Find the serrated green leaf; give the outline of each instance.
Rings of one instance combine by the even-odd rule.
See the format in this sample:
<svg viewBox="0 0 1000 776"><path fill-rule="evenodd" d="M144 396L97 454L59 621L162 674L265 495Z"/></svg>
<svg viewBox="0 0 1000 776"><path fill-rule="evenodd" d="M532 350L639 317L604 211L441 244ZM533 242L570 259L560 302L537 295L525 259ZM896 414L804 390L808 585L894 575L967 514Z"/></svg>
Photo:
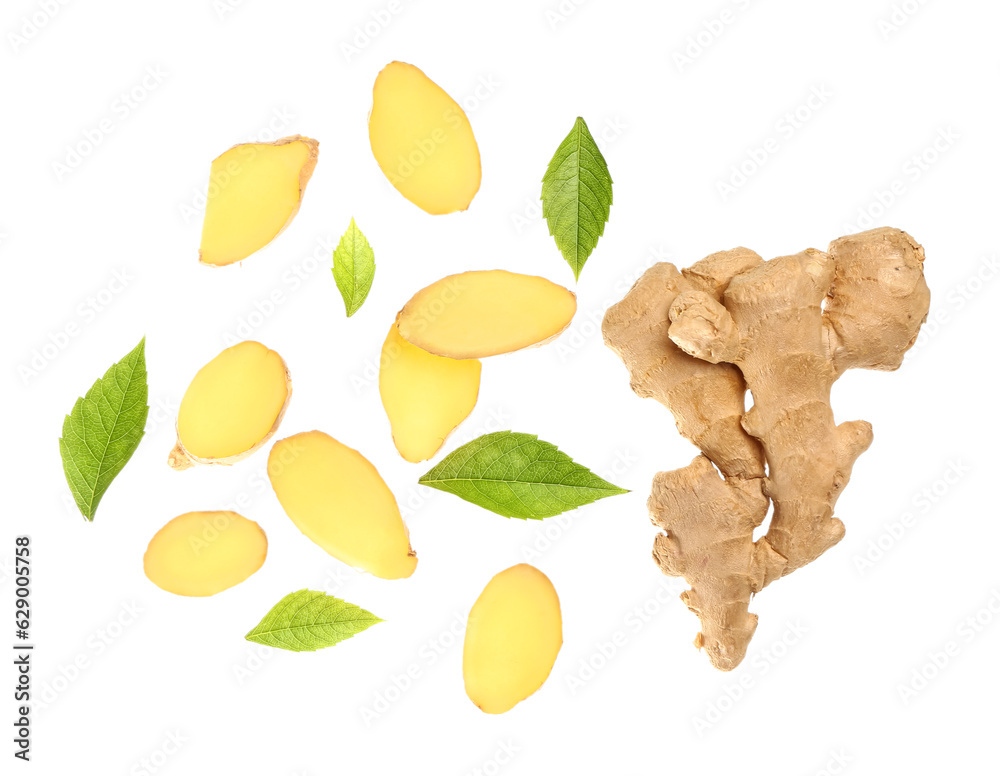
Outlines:
<svg viewBox="0 0 1000 776"><path fill-rule="evenodd" d="M551 160L542 181L542 213L558 248L578 279L583 266L595 248L609 218L613 198L612 181L606 162L583 119L578 116L573 128L560 145Z"/></svg>
<svg viewBox="0 0 1000 776"><path fill-rule="evenodd" d="M538 519L554 516L605 497L629 492L604 480L573 460L555 446L530 434L508 431L485 434L453 451L419 480L421 484L454 494L467 501L506 517Z"/></svg>
<svg viewBox="0 0 1000 776"><path fill-rule="evenodd" d="M70 414L65 417L59 445L66 479L78 507L87 521L92 521L104 493L132 456L142 439L148 411L148 395L143 338L137 346L96 381L84 397L77 400Z"/></svg>
<svg viewBox="0 0 1000 776"><path fill-rule="evenodd" d="M334 252L333 259L333 274L338 288L344 300L347 316L351 317L362 306L371 288L375 271L374 253L368 241L353 219Z"/></svg>
<svg viewBox="0 0 1000 776"><path fill-rule="evenodd" d="M382 620L369 612L355 605L321 592L303 589L286 596L268 612L258 625L245 636L246 640L269 646L297 652L313 651L334 645L363 631Z"/></svg>

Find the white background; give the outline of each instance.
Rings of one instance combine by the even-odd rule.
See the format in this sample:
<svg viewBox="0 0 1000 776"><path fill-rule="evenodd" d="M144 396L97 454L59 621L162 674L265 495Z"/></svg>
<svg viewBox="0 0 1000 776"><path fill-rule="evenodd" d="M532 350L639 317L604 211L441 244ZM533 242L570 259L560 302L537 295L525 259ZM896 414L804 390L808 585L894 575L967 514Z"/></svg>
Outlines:
<svg viewBox="0 0 1000 776"><path fill-rule="evenodd" d="M1000 615L996 484L996 376L998 94L995 3L868 0L669 3L271 2L71 2L7 0L1 21L3 172L0 188L5 495L0 596L11 612L13 536L28 532L33 542L36 712L32 769L38 773L276 774L651 773L771 774L988 772L993 766ZM695 453L660 405L632 394L624 368L600 340L598 319L647 265L665 258L684 266L714 251L745 244L767 257L799 251L873 224L903 227L925 246L933 319L898 373L851 372L834 388L836 418L871 420L876 435L838 506L848 537L818 562L767 589L753 604L761 623L744 665L721 675L690 645L699 626L649 557L653 535L644 504L653 473L685 465ZM415 484L430 464L406 465L395 452L373 377L380 346L394 314L414 291L447 273L497 267L542 275L576 288L581 306L574 326L552 345L486 362L479 406L446 448L499 427L537 433L631 492L541 524L507 520ZM359 449L376 464L402 504L420 562L409 581L384 581L349 570L303 537L282 512L264 476L266 450L233 468L174 472L166 466L177 405L192 375L229 342L228 337L259 339L286 357L296 391L278 436L318 428ZM466 106L483 155L483 184L468 213L429 217L391 189L370 154L365 126L374 77L393 58L415 64ZM464 696L460 631L468 609L492 574L526 559L551 576L563 603L565 645L543 690L502 717L483 715ZM321 140L319 163L296 221L275 243L238 266L213 271L197 263L202 196L211 159L234 143L297 133ZM146 335L151 409L146 438L88 525L70 503L55 442L77 395ZM146 581L141 559L150 536L177 513L235 505L267 531L271 547L264 568L240 586L204 601L171 596ZM537 198L545 165L579 114L600 139L615 182L611 220L577 287L540 219ZM304 587L326 590L375 612L387 621L343 644L314 654L265 653L242 637L283 594ZM332 248L353 215L375 248L378 267L371 297L348 321L330 272ZM9 773L14 700L3 691L4 773ZM7 615L0 647L14 641Z"/></svg>

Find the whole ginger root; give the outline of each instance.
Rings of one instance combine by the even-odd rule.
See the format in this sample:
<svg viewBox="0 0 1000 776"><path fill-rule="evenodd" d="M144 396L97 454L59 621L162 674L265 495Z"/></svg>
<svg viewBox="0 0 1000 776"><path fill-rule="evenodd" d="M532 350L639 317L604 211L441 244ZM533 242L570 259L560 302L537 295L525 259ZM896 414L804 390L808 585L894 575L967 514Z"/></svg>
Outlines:
<svg viewBox="0 0 1000 776"><path fill-rule="evenodd" d="M904 231L884 227L833 241L826 253L814 249L766 261L745 247L714 254L682 271L665 262L650 268L623 299L606 312L603 327L605 342L627 364L633 388L640 396L656 398L673 412L679 431L703 452L688 467L656 475L649 503L652 522L665 531L656 538L653 555L664 574L684 577L692 588L682 597L703 626L694 643L706 650L714 667L730 671L742 661L758 620L749 610L750 598L770 582L814 560L844 537L844 524L833 514L836 501L849 479L855 461L872 443L872 429L866 421L835 422L830 402L832 383L848 368L895 370L915 340L928 311L930 293L923 276L924 250ZM766 535L755 542L752 533L766 518L769 504L775 508ZM754 407L745 411L745 390L750 389Z"/></svg>

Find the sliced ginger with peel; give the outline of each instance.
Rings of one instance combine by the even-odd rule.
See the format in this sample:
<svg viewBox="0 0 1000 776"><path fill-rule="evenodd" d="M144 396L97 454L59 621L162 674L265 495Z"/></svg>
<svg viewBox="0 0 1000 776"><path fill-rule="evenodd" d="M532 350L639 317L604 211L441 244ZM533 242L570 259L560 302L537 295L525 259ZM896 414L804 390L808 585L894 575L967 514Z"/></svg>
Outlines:
<svg viewBox="0 0 1000 776"><path fill-rule="evenodd" d="M400 311L397 323L401 336L413 345L434 354L454 359L479 358L511 352L543 343L560 334L571 322L577 307L575 293L544 278L498 270L467 272L446 277L419 291Z"/></svg>
<svg viewBox="0 0 1000 776"><path fill-rule="evenodd" d="M415 569L418 560L409 543L408 533L393 495L376 469L362 454L320 431L310 431L280 440L272 448L268 462L268 476L281 506L299 530L333 557L381 578L394 579L409 577Z"/></svg>
<svg viewBox="0 0 1000 776"><path fill-rule="evenodd" d="M210 596L232 587L248 578L262 566L267 554L267 537L258 524L234 512L228 511L188 512L173 519L160 529L150 542L144 557L144 570L148 578L161 589L178 595L198 597Z"/></svg>
<svg viewBox="0 0 1000 776"><path fill-rule="evenodd" d="M450 96L415 66L401 62L392 62L378 74L373 91L373 104L369 120L369 132L372 151L381 169L393 186L408 200L430 214L444 214L467 209L481 184L481 167L479 149L466 114Z"/></svg>
<svg viewBox="0 0 1000 776"><path fill-rule="evenodd" d="M307 186L318 159L318 141L296 135L268 143L246 143L235 146L213 160L201 240L200 261L206 265L221 266L241 261L270 243L291 223L298 211Z"/></svg>
<svg viewBox="0 0 1000 776"><path fill-rule="evenodd" d="M562 625L560 603L553 585L545 574L528 564L519 564L499 573L491 579L471 609L464 642L463 671L467 696L484 712L494 714L506 712L538 690L549 676L562 644Z"/></svg>
<svg viewBox="0 0 1000 776"><path fill-rule="evenodd" d="M456 427L470 414L476 403L480 386L481 362L475 359L456 360L431 354L411 344L400 336L397 327L393 324L383 346L380 359L379 386L382 403L391 424L393 441L401 456L409 462L420 462L433 457Z"/></svg>
<svg viewBox="0 0 1000 776"><path fill-rule="evenodd" d="M224 350L197 373L185 393L180 406L177 423L178 440L168 459L169 466L179 470L188 468L194 464L233 464L252 454L270 439L278 427L291 396L291 381L285 363L279 354L258 342L246 341Z"/></svg>

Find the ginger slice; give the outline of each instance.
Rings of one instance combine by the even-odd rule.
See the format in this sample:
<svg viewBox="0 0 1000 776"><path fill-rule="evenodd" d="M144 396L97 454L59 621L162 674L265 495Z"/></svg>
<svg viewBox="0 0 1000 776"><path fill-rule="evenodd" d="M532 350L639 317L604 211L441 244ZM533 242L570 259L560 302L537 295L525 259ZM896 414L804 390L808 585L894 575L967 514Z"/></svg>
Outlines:
<svg viewBox="0 0 1000 776"><path fill-rule="evenodd" d="M268 462L268 476L281 506L299 530L333 557L386 580L409 577L415 569L418 559L410 546L407 532L394 497L375 467L361 454L319 430L294 435L276 442L272 448Z"/></svg>
<svg viewBox="0 0 1000 776"><path fill-rule="evenodd" d="M234 512L228 511L188 512L171 520L158 531L150 541L143 560L145 574L152 582L165 591L184 596L211 596L244 581L261 567L267 555L267 537L258 524Z"/></svg>
<svg viewBox="0 0 1000 776"><path fill-rule="evenodd" d="M291 223L298 211L307 186L318 159L318 141L295 134L269 143L245 143L234 146L212 162L199 256L202 263L213 266L222 266L241 261L270 243Z"/></svg>
<svg viewBox="0 0 1000 776"><path fill-rule="evenodd" d="M571 291L544 278L498 270L468 272L447 276L416 293L399 314L397 324L400 335L410 343L430 353L454 359L481 358L515 351L550 341L568 327L576 311L576 296Z"/></svg>
<svg viewBox="0 0 1000 776"><path fill-rule="evenodd" d="M393 323L382 348L379 373L379 387L382 403L391 425L393 441L400 455L409 462L421 462L434 456L454 429L471 413L477 401L480 383L481 362L475 359L456 360L431 354L405 341Z"/></svg>
<svg viewBox="0 0 1000 776"><path fill-rule="evenodd" d="M444 214L467 209L481 184L481 166L479 150L466 114L450 96L415 66L397 61L387 65L377 76L373 90L373 104L369 119L369 136L373 154L382 171L395 188L408 200L430 214Z"/></svg>
<svg viewBox="0 0 1000 776"><path fill-rule="evenodd" d="M185 393L180 406L177 422L177 444L168 457L169 466L177 470L187 469L196 464L231 465L251 455L268 441L278 428L291 397L292 387L286 364L279 354L256 341L246 341L224 350L197 373Z"/></svg>
<svg viewBox="0 0 1000 776"><path fill-rule="evenodd" d="M560 603L554 587L546 575L529 564L519 564L497 574L488 583L470 611L463 649L463 671L466 693L475 705L486 713L495 714L506 712L538 690L549 676L562 644L562 624Z"/></svg>

